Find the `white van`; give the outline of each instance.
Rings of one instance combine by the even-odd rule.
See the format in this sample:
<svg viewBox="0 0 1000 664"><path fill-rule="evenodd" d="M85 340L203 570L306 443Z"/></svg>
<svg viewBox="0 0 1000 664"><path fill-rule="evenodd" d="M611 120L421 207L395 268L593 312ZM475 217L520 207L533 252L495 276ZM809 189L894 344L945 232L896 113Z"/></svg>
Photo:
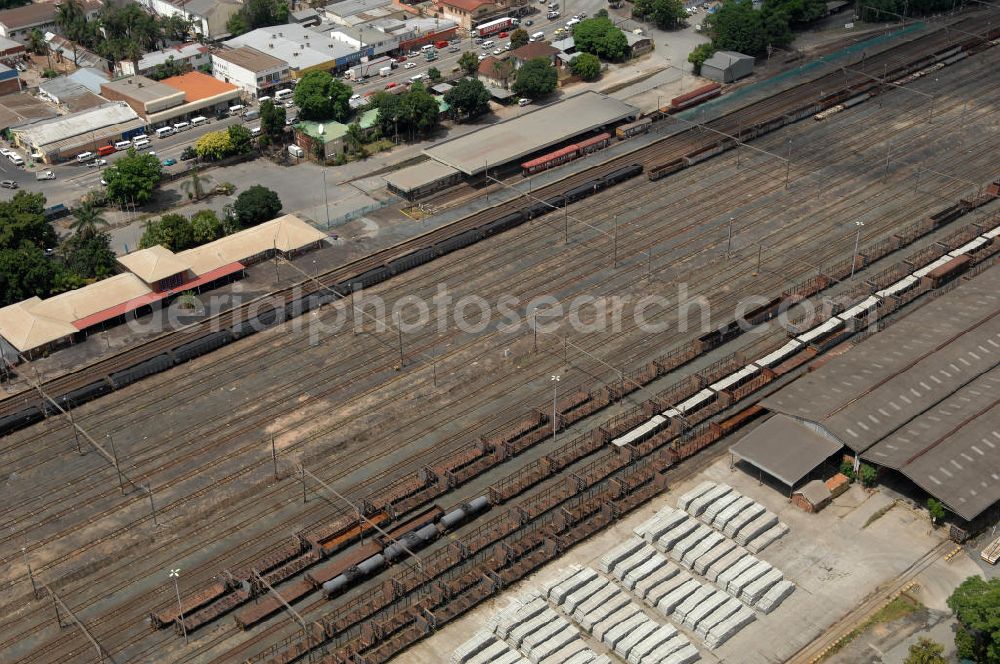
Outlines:
<svg viewBox="0 0 1000 664"><path fill-rule="evenodd" d="M543 40L545 35L545 34L542 30L531 35L530 40L531 41L535 42Z"/></svg>
<svg viewBox="0 0 1000 664"><path fill-rule="evenodd" d="M275 100L280 101L290 98L293 94L293 90L289 89L284 89L277 91L274 95Z"/></svg>
<svg viewBox="0 0 1000 664"><path fill-rule="evenodd" d="M190 128L190 123L182 121L174 124L173 128L175 132L179 132L184 131Z"/></svg>
<svg viewBox="0 0 1000 664"><path fill-rule="evenodd" d="M248 110L244 115L244 120L247 121L255 119L259 117L260 115L259 111L255 110Z"/></svg>
<svg viewBox="0 0 1000 664"><path fill-rule="evenodd" d="M19 167L24 165L24 161L22 157L16 153L15 153L8 156L8 157L12 164Z"/></svg>
<svg viewBox="0 0 1000 664"><path fill-rule="evenodd" d="M170 126L166 126L168 127L163 127L156 130L156 134L157 138L165 138L170 136L175 133L175 129Z"/></svg>
<svg viewBox="0 0 1000 664"><path fill-rule="evenodd" d="M480 47L484 49L488 49L488 48L492 47L495 42L494 40L486 40L480 44Z"/></svg>
<svg viewBox="0 0 1000 664"><path fill-rule="evenodd" d="M574 18L566 22L566 28L571 28L581 22L579 19Z"/></svg>
<svg viewBox="0 0 1000 664"><path fill-rule="evenodd" d="M255 137L260 135L261 133L261 129L259 126L255 127L250 128L251 135Z"/></svg>
<svg viewBox="0 0 1000 664"><path fill-rule="evenodd" d="M145 140L148 145L148 136L145 134L140 134L132 137L132 141L133 145L137 145L140 142Z"/></svg>
<svg viewBox="0 0 1000 664"><path fill-rule="evenodd" d="M199 126L208 122L207 118L203 116L198 116L191 119L190 123L192 127Z"/></svg>
<svg viewBox="0 0 1000 664"><path fill-rule="evenodd" d="M421 51L423 52L427 52L435 49L435 46L432 44L428 44L421 47Z"/></svg>
<svg viewBox="0 0 1000 664"><path fill-rule="evenodd" d="M244 105L236 105L229 107L228 112L230 116L234 116L238 115L242 113L244 109Z"/></svg>
<svg viewBox="0 0 1000 664"><path fill-rule="evenodd" d="M258 104L261 105L267 101L271 101L271 96L267 95L258 98Z"/></svg>
<svg viewBox="0 0 1000 664"><path fill-rule="evenodd" d="M76 161L79 163L84 163L90 160L96 155L90 151L81 153L76 156ZM9 159L15 155L8 154Z"/></svg>
<svg viewBox="0 0 1000 664"><path fill-rule="evenodd" d="M146 137L134 141L133 146L136 150L140 150L146 148L150 145L150 141Z"/></svg>
<svg viewBox="0 0 1000 664"><path fill-rule="evenodd" d="M114 147L116 151L120 151L128 149L133 143L129 140L124 140L122 141L118 141L114 143Z"/></svg>

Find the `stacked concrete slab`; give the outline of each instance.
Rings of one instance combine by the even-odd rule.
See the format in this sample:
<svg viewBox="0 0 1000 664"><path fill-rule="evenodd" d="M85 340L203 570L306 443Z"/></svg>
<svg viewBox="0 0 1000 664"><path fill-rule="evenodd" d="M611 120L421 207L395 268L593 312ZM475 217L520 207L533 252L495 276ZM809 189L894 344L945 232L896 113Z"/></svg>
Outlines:
<svg viewBox="0 0 1000 664"><path fill-rule="evenodd" d="M537 593L529 593L499 612L488 624L489 634L476 636L455 652L457 657L469 657L469 652L478 651L465 661L453 661L457 664L565 664L569 662L580 664L596 664L598 657L585 643L578 628L552 609L544 597ZM587 568L573 567L564 571L560 578L547 589L546 593L560 597L565 602L572 596L580 594L597 581L607 585L607 580ZM488 636L493 636L494 642L489 641Z"/></svg>
<svg viewBox="0 0 1000 664"><path fill-rule="evenodd" d="M450 660L451 664L466 664L482 652L495 644L502 644L506 647L493 633L483 630L478 632L470 639L458 647L454 652Z"/></svg>
<svg viewBox="0 0 1000 664"><path fill-rule="evenodd" d="M771 612L779 606L781 602L793 592L795 587L793 583L786 579L780 581L765 592L761 599L757 602L756 607L766 614Z"/></svg>
<svg viewBox="0 0 1000 664"><path fill-rule="evenodd" d="M691 516L696 517L754 553L762 550L787 532L787 526L781 524L776 516L758 503L740 494L727 485L704 482L693 490L683 495L678 501L678 505Z"/></svg>

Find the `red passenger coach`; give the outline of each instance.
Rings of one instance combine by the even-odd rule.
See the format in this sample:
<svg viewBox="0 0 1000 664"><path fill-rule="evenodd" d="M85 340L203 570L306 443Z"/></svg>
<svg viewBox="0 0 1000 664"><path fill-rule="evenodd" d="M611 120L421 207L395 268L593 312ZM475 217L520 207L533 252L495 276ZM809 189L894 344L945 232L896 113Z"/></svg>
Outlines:
<svg viewBox="0 0 1000 664"><path fill-rule="evenodd" d="M521 164L523 175L527 176L550 169L606 147L610 144L611 137L609 133L603 133L575 144L570 145L532 160L525 162Z"/></svg>

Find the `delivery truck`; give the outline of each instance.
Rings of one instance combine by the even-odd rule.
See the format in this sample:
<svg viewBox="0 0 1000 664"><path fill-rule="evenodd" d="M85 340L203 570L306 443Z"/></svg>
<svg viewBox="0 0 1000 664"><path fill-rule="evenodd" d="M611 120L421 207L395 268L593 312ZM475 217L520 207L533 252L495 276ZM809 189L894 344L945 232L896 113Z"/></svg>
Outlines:
<svg viewBox="0 0 1000 664"><path fill-rule="evenodd" d="M395 63L392 58L383 55L382 57L370 59L359 63L346 71L345 75L349 80L356 81L366 78L382 75L382 70L388 67L390 70L395 67Z"/></svg>

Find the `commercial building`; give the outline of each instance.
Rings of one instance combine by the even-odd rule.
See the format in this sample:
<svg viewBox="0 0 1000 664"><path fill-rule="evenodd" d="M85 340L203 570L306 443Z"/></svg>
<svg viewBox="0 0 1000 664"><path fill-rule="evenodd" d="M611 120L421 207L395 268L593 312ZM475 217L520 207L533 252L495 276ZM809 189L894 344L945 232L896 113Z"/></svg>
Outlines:
<svg viewBox="0 0 1000 664"><path fill-rule="evenodd" d="M43 33L56 30L57 2L39 2L0 11L0 36L26 43L32 30L37 29ZM89 1L82 2L82 8L88 20L94 18L101 7L101 3Z"/></svg>
<svg viewBox="0 0 1000 664"><path fill-rule="evenodd" d="M335 71L344 69L360 61L362 55L372 56L371 48L363 51L298 24L286 24L254 30L229 40L225 44L232 48L247 46L286 62L292 79L297 79L310 71Z"/></svg>
<svg viewBox="0 0 1000 664"><path fill-rule="evenodd" d="M138 62L138 67L132 60L123 60L116 63L115 68L116 72L119 76L146 75L152 72L157 68L171 61L176 65L197 69L202 66L210 63L210 51L208 47L199 43L185 43L145 54Z"/></svg>
<svg viewBox="0 0 1000 664"><path fill-rule="evenodd" d="M39 84L38 96L48 100L71 113L84 110L105 104L107 100L92 92L89 87L68 76L60 76L55 78L44 80Z"/></svg>
<svg viewBox="0 0 1000 664"><path fill-rule="evenodd" d="M0 97L0 131L22 127L57 116L56 111L48 104L34 96L26 93L22 93Z"/></svg>
<svg viewBox="0 0 1000 664"><path fill-rule="evenodd" d="M18 70L5 64L0 64L0 96L20 92L22 88Z"/></svg>
<svg viewBox="0 0 1000 664"><path fill-rule="evenodd" d="M23 59L27 53L26 45L22 42L5 37L0 37L0 61L11 66Z"/></svg>
<svg viewBox="0 0 1000 664"><path fill-rule="evenodd" d="M722 83L729 83L751 75L753 71L754 57L730 51L718 51L705 61L701 68L701 76Z"/></svg>
<svg viewBox="0 0 1000 664"><path fill-rule="evenodd" d="M393 0L345 0L330 4L322 8L322 14L328 20L336 24L344 26L350 26L382 19L401 19L407 15L406 11L394 5Z"/></svg>
<svg viewBox="0 0 1000 664"><path fill-rule="evenodd" d="M211 114L224 109L240 97L240 89L234 85L214 78L204 73L195 71L165 79L158 82L143 76L134 76L106 83L101 86L102 94L105 98L125 102L152 128L169 124L199 115Z"/></svg>
<svg viewBox="0 0 1000 664"><path fill-rule="evenodd" d="M784 452L762 470L780 477L787 460L807 457L823 459L829 448L815 445L816 438L846 447L861 460L906 477L961 518L971 522L1000 500L1000 368L1000 267L993 267L907 315L906 320L866 339L847 352L793 382L760 402L770 411L781 414L793 427L774 444ZM806 448L822 448L814 454Z"/></svg>
<svg viewBox="0 0 1000 664"><path fill-rule="evenodd" d="M113 143L143 132L145 123L127 104L119 103L109 103L83 111L38 122L12 130L15 144L30 152L38 152L45 163L55 163L73 158L81 152L96 151L99 147Z"/></svg>
<svg viewBox="0 0 1000 664"><path fill-rule="evenodd" d="M289 257L320 247L327 236L294 215L286 215L204 245L175 254L162 246L157 246L120 257L118 261L123 273L43 300L36 297L0 309L0 341L9 349L29 358L80 339L88 334L121 323L128 316L139 316L167 303L182 292L204 290L241 277L246 267L277 254Z"/></svg>
<svg viewBox="0 0 1000 664"><path fill-rule="evenodd" d="M428 156L469 176L479 175L488 165L491 170L498 169L521 158L596 129L607 128L622 121L633 120L638 116L639 108L609 96L592 91L587 91L559 102L545 106L511 119L488 126L460 137L439 142L423 151Z"/></svg>
<svg viewBox="0 0 1000 664"><path fill-rule="evenodd" d="M230 18L239 11L241 4L238 0L137 0L139 4L156 14L166 17L177 15L181 16L191 21L195 32L213 39L226 36L228 32L226 25Z"/></svg>
<svg viewBox="0 0 1000 664"><path fill-rule="evenodd" d="M226 49L212 53L211 57L213 77L238 86L247 97L254 99L266 95L289 84L291 76L288 64L283 60L248 46Z"/></svg>
<svg viewBox="0 0 1000 664"><path fill-rule="evenodd" d="M498 4L490 0L436 0L435 7L442 17L452 21L465 30L471 30L473 26L495 16L499 11Z"/></svg>

